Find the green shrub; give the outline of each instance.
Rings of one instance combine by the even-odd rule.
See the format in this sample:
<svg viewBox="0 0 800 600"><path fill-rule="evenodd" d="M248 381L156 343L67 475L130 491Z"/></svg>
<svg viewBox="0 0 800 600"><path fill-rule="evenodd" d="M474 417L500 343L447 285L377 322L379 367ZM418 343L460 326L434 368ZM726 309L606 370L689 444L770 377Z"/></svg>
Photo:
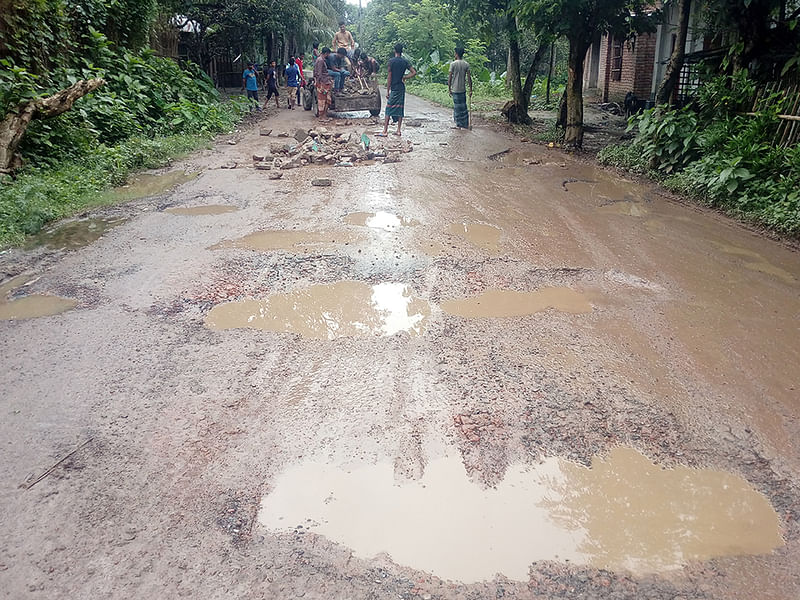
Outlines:
<svg viewBox="0 0 800 600"><path fill-rule="evenodd" d="M598 154L599 162L641 173L655 168L667 188L785 234L800 236L800 146L786 148L774 145L780 121L777 115L784 109L785 99L779 91L763 95L756 108L756 115L742 114L752 108L756 85L741 71L737 75L716 77L702 87L695 107L673 110L660 107L645 112L641 117L631 120L629 130L637 130L638 134L633 143L625 146L609 146Z"/></svg>
<svg viewBox="0 0 800 600"><path fill-rule="evenodd" d="M681 169L697 157L699 152L698 117L695 112L687 108L676 110L670 110L663 107L657 107L646 111L640 116L631 119L628 130L639 130L635 143L650 168L668 174Z"/></svg>
<svg viewBox="0 0 800 600"><path fill-rule="evenodd" d="M9 177L0 180L0 247L21 242L25 235L37 233L46 223L109 201L101 192L110 186L123 184L131 172L140 169L162 166L170 159L205 144L210 136L206 135L180 135L150 138L133 137L113 147L99 146L79 161L65 161L54 167L45 166L25 169L14 181Z"/></svg>

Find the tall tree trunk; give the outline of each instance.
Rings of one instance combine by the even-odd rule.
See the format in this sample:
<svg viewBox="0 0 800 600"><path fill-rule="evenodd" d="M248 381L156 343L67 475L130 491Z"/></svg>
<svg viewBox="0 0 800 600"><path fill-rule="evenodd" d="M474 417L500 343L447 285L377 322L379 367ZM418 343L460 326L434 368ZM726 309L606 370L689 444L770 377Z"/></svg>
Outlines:
<svg viewBox="0 0 800 600"><path fill-rule="evenodd" d="M567 87L565 86L559 101L559 106L557 122L557 126L563 129L567 128L566 127L567 121Z"/></svg>
<svg viewBox="0 0 800 600"><path fill-rule="evenodd" d="M685 49L688 32L689 20L691 9L691 0L679 0L678 8L679 16L678 29L676 43L665 71L664 77L657 92L656 99L656 104L666 104L670 103L684 63Z"/></svg>
<svg viewBox="0 0 800 600"><path fill-rule="evenodd" d="M568 78L566 91L567 95L567 114L565 136L565 146L569 148L581 148L583 140L583 70L586 53L590 44L582 39L569 39Z"/></svg>
<svg viewBox="0 0 800 600"><path fill-rule="evenodd" d="M528 70L525 83L522 92L522 99L524 103L524 108L526 112L528 110L533 87L536 78L536 74L539 65L543 57L549 46L546 41L540 41Z"/></svg>
<svg viewBox="0 0 800 600"><path fill-rule="evenodd" d="M509 45L507 78L510 82L512 93L512 101L505 105L502 112L510 122L529 125L533 123L527 113L528 103L525 98L521 81L520 60L519 33L515 16L509 12L506 18L507 31L509 38Z"/></svg>
<svg viewBox="0 0 800 600"><path fill-rule="evenodd" d="M35 118L45 118L59 115L70 109L76 100L97 89L106 82L102 79L80 80L68 88L51 96L30 101L22 104L15 110L6 115L0 123L0 173L10 173L22 163L16 152L31 121Z"/></svg>

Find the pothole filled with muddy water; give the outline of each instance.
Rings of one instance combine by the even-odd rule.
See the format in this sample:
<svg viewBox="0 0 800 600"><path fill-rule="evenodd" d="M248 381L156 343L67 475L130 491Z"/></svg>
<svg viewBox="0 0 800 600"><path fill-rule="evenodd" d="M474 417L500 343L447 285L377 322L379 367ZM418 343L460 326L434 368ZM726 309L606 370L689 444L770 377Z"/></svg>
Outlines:
<svg viewBox="0 0 800 600"><path fill-rule="evenodd" d="M393 232L404 226L411 226L418 225L418 221L407 217L400 216L387 212L380 211L375 213L367 212L363 212L351 213L344 218L345 222L352 225L361 226Z"/></svg>
<svg viewBox="0 0 800 600"><path fill-rule="evenodd" d="M414 336L424 332L430 316L430 306L426 301L414 297L409 287L401 283L384 283L372 285L354 281L343 281L331 284L322 284L291 292L272 295L265 299L247 299L217 305L206 315L205 325L214 330L246 328L297 334L310 339L333 339L343 337L389 336L402 331Z"/></svg>
<svg viewBox="0 0 800 600"><path fill-rule="evenodd" d="M297 230L265 230L252 233L237 239L223 241L211 247L212 250L234 248L261 251L283 250L297 252L304 252L324 250L342 244L348 244L359 239L356 235L343 231L318 232Z"/></svg>
<svg viewBox="0 0 800 600"><path fill-rule="evenodd" d="M199 173L192 173L180 170L157 174L141 173L130 178L127 184L110 190L107 194L110 198L117 202L127 201L160 195L177 186L198 177Z"/></svg>
<svg viewBox="0 0 800 600"><path fill-rule="evenodd" d="M182 207L172 207L164 210L164 212L181 216L211 216L224 214L237 211L239 207L228 205L204 205L206 206Z"/></svg>
<svg viewBox="0 0 800 600"><path fill-rule="evenodd" d="M351 548L359 557L370 558L385 551L397 562L444 578L469 583L491 579L498 573L516 580L527 581L531 563L538 560L566 561L611 570L627 570L637 575L675 570L690 561L722 556L767 553L783 544L777 516L767 500L740 477L722 471L686 468L663 469L632 448L617 447L604 457L595 457L590 469L559 458L549 458L534 467L511 465L497 487L487 489L469 479L458 456L430 459L420 480L397 480L392 463L361 465L346 469L310 462L288 468L274 482L271 493L263 498L259 515L260 524L273 531L290 531L300 526Z"/></svg>
<svg viewBox="0 0 800 600"><path fill-rule="evenodd" d="M128 221L128 217L118 216L114 217L103 217L76 219L50 228L30 237L24 247L32 248L44 245L53 248L78 249L89 245L101 238L108 231Z"/></svg>
<svg viewBox="0 0 800 600"><path fill-rule="evenodd" d="M499 252L499 242L502 231L494 226L477 223L453 223L448 228L448 232L463 238L473 245L493 253Z"/></svg>
<svg viewBox="0 0 800 600"><path fill-rule="evenodd" d="M19 320L60 314L73 308L77 305L77 300L42 294L33 294L13 299L8 298L11 293L28 283L32 283L31 276L22 275L11 279L0 286L0 320Z"/></svg>
<svg viewBox="0 0 800 600"><path fill-rule="evenodd" d="M524 316L550 309L573 314L587 313L592 310L592 306L584 295L577 291L566 287L549 287L534 291L522 292L512 290L490 289L476 296L462 299L449 300L441 303L442 310L447 313L467 318L488 318L517 317Z"/></svg>

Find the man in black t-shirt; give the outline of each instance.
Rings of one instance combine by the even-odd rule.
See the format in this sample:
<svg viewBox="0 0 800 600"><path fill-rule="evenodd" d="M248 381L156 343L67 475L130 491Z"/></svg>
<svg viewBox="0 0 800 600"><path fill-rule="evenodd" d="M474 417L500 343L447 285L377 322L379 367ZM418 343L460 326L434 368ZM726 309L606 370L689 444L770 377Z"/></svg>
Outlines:
<svg viewBox="0 0 800 600"><path fill-rule="evenodd" d="M402 57L403 47L399 42L395 47L395 56L388 61L387 100L385 115L384 130L378 136L385 137L388 132L389 118L393 119L398 123L395 135L401 136L401 127L404 114L405 86L405 81L416 76L416 71L409 61ZM406 76L406 71L410 72Z"/></svg>

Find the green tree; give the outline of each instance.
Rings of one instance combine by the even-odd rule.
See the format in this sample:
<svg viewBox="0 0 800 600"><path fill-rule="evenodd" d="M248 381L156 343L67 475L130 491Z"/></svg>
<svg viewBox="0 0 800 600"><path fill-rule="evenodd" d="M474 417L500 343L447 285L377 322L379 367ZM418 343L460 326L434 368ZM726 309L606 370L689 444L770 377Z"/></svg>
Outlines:
<svg viewBox="0 0 800 600"><path fill-rule="evenodd" d="M506 36L508 41L507 80L510 84L513 98L512 103L503 110L511 122L530 124L531 120L528 111L537 69L541 60L545 54L551 40L551 36L547 28L537 27L533 51L526 77L523 84L521 72L521 48L520 44L523 34L519 26L519 18L516 0L490 0L486 2L475 0L458 0L458 7L465 14L476 20L483 19L482 28L485 33L495 24L499 24Z"/></svg>
<svg viewBox="0 0 800 600"><path fill-rule="evenodd" d="M643 0L521 0L519 15L523 21L538 30L547 31L554 35L566 37L569 43L568 64L568 75L566 91L567 111L565 141L567 147L581 148L583 140L583 72L585 57L595 35L600 32L618 36L630 36L637 32L652 30L653 26L652 18L645 13L645 4Z"/></svg>
<svg viewBox="0 0 800 600"><path fill-rule="evenodd" d="M420 2L409 5L407 9L401 12L395 11L390 12L386 17L390 29L396 32L397 38L395 42L403 43L408 54L419 61L426 61L430 54L437 52L443 57L451 54L457 40L457 31L450 15L450 11L444 4L437 0L421 0Z"/></svg>

